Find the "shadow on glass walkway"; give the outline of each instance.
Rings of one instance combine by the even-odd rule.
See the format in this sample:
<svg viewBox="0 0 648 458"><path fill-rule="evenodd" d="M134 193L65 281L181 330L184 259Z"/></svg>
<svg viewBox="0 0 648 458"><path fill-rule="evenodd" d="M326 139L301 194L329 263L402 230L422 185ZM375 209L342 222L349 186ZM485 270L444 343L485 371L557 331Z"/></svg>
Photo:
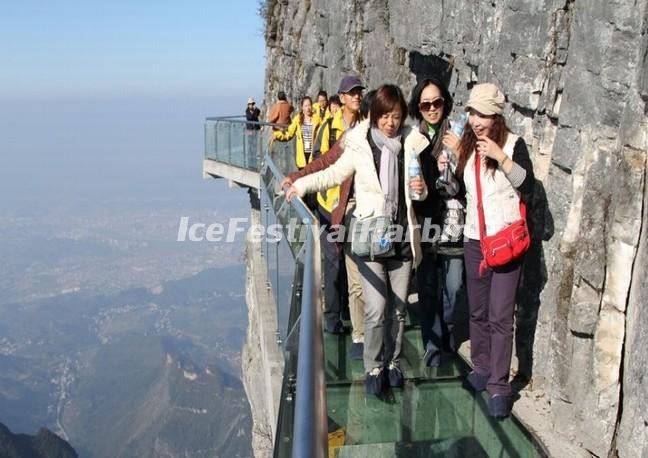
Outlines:
<svg viewBox="0 0 648 458"><path fill-rule="evenodd" d="M265 238L261 243L269 284L272 289L279 326L277 334L282 346L285 361L279 415L276 431L274 457L316 458L333 457L375 458L390 457L539 457L546 456L539 444L514 416L504 420L494 420L488 414L486 394L470 394L461 387L462 379L471 368L458 356L437 368L427 368L422 362L423 348L418 327L410 324L405 332L403 368L406 379L404 388L394 390L381 399L365 394L363 362L350 359L351 335L332 335L322 333L322 300L319 238L315 218L299 198L287 203L277 185L285 175L294 169L294 146L292 142L270 142L273 125L261 123L254 130L241 118L207 118L205 126L205 165L230 167L221 175L205 171L207 175L218 176L258 189L262 223L266 228L274 224L281 224L284 236L277 240ZM242 176L236 168L255 175L257 186L236 181Z"/></svg>

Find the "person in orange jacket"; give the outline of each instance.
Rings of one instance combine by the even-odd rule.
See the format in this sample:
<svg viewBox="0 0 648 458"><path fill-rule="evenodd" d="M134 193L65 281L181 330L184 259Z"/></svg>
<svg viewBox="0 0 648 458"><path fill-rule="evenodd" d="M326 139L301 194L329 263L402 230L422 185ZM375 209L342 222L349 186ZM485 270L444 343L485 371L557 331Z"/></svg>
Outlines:
<svg viewBox="0 0 648 458"><path fill-rule="evenodd" d="M291 116L294 110L293 106L287 101L286 95L284 91L279 91L277 94L278 101L271 109L267 118L268 123L282 124L287 126L291 120ZM274 130L281 130L281 127L273 127Z"/></svg>

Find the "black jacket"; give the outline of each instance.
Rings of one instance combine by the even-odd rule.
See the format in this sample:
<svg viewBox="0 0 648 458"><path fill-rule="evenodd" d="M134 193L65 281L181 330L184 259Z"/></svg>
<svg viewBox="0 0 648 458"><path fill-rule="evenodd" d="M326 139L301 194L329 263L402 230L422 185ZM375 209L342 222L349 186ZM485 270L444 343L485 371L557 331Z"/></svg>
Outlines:
<svg viewBox="0 0 648 458"><path fill-rule="evenodd" d="M245 116L247 121L259 122L260 110L255 107L253 108L246 108ZM258 124L246 123L246 130L260 130L260 125Z"/></svg>

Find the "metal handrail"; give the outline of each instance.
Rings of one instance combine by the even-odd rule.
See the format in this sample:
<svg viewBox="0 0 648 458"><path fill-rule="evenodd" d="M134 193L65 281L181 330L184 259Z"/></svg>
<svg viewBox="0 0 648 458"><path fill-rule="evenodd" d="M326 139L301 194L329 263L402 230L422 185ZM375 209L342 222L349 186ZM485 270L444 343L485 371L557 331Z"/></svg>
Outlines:
<svg viewBox="0 0 648 458"><path fill-rule="evenodd" d="M277 123L273 123L261 121L248 121L244 115L229 115L231 116L209 117L205 118L206 121L225 121L237 123L252 124L262 126L267 126L281 128L287 128L289 124Z"/></svg>
<svg viewBox="0 0 648 458"><path fill-rule="evenodd" d="M316 219L301 198L293 198L290 203L304 223L309 226L305 247L302 299L299 329L299 351L298 351L292 451L292 458L325 458L328 454L328 431L326 401L326 389L324 371L324 357L322 325L322 309L320 301L321 275L319 232L315 223ZM277 181L279 182L285 177L267 154L264 160Z"/></svg>

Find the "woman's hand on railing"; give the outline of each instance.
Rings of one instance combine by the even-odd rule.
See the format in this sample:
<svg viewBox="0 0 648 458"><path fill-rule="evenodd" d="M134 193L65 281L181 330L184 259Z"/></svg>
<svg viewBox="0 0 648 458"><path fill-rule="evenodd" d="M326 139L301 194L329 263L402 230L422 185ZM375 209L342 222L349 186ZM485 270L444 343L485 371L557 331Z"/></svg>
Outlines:
<svg viewBox="0 0 648 458"><path fill-rule="evenodd" d="M280 183L279 188L283 190L284 188L289 187L293 184L293 181L288 177L284 177Z"/></svg>
<svg viewBox="0 0 648 458"><path fill-rule="evenodd" d="M291 201L293 197L298 196L299 196L299 193L297 189L294 185L290 185L290 187L285 191L286 201L289 202Z"/></svg>

